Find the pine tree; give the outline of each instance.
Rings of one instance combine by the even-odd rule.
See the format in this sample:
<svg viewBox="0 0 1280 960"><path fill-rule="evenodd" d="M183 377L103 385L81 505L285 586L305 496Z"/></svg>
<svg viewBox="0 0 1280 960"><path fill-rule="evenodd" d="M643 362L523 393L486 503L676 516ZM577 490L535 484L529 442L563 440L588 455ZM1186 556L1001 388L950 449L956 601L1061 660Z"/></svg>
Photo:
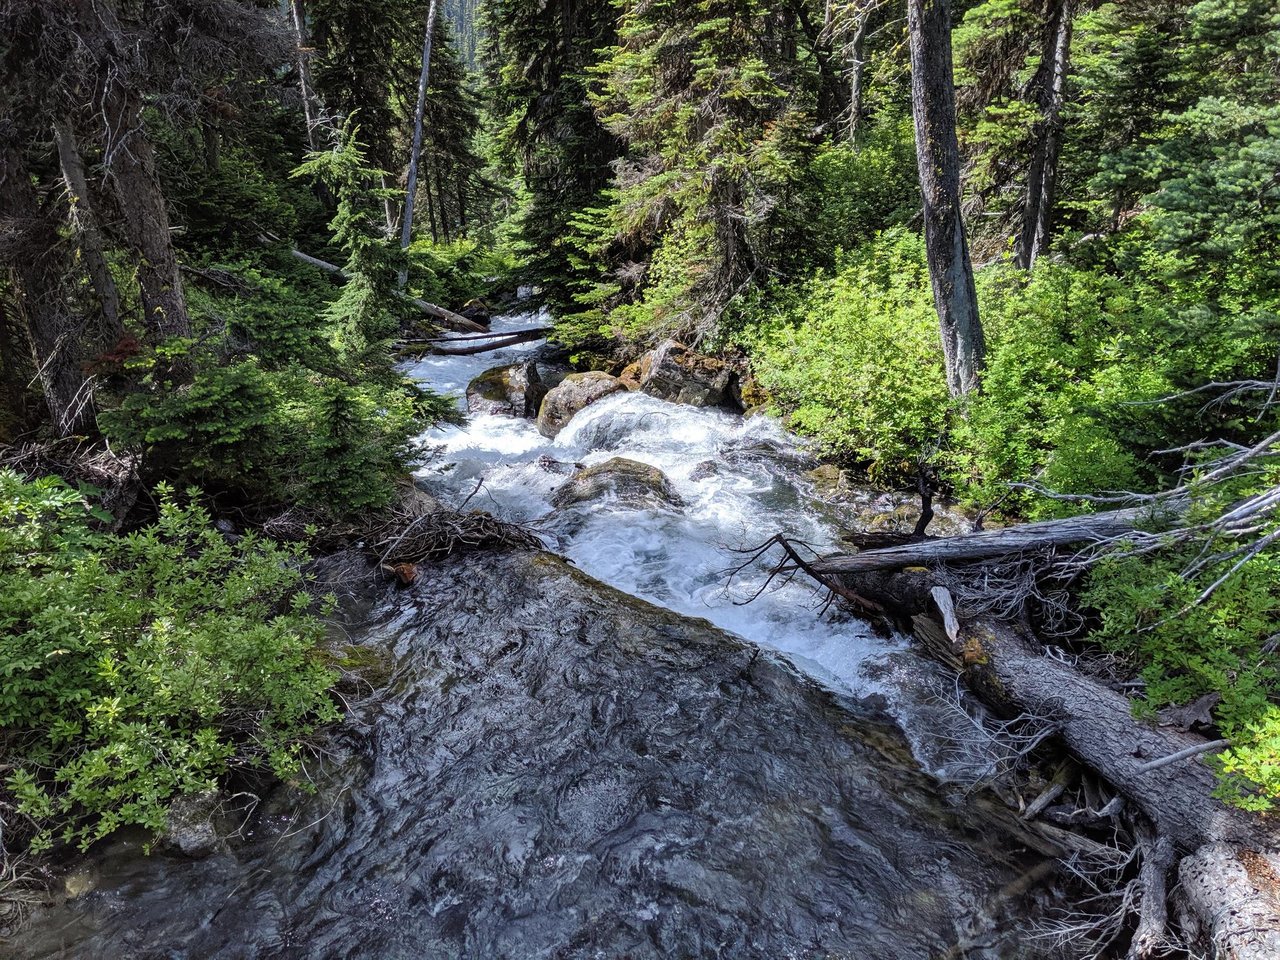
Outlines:
<svg viewBox="0 0 1280 960"><path fill-rule="evenodd" d="M598 62L597 50L614 42L615 10L603 0L573 0L539 5L525 0L486 0L482 11L484 32L483 62L496 124L495 143L506 168L520 185L522 194L515 217L516 247L525 264L528 279L541 286L545 300L559 309L571 305L573 262L580 255L572 239L575 220L599 202L601 191L608 185L619 146L613 135L600 123L589 101L587 71Z"/></svg>
<svg viewBox="0 0 1280 960"><path fill-rule="evenodd" d="M630 302L611 317L642 336L680 335L700 337L710 333L727 304L752 281L764 282L798 236L788 210L806 171L818 81L811 66L799 63L800 29L795 15L758 0L700 0L694 3L618 1L619 39L594 73L599 79L594 100L607 126L627 146L626 158L618 163L602 228L616 266L613 278L586 297L588 305Z"/></svg>

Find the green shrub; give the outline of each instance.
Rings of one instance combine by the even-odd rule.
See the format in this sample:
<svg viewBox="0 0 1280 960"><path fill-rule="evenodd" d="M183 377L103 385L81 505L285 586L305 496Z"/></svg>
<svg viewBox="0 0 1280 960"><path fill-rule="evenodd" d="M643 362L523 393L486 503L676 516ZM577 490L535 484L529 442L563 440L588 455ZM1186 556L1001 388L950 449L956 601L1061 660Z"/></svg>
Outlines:
<svg viewBox="0 0 1280 960"><path fill-rule="evenodd" d="M1257 810L1272 810L1280 799L1280 658L1276 653L1276 626L1280 621L1280 553L1267 549L1232 571L1235 558L1217 563L1190 578L1184 573L1190 564L1225 545L1197 544L1151 556L1113 558L1093 570L1082 600L1097 611L1102 625L1091 638L1138 670L1146 684L1138 710L1149 715L1168 705L1183 704L1210 693L1221 696L1213 718L1232 746L1215 760L1221 779L1219 795L1236 805ZM1217 497L1198 505L1206 518L1226 501ZM1227 579L1203 602L1198 602L1206 587L1223 577Z"/></svg>
<svg viewBox="0 0 1280 960"><path fill-rule="evenodd" d="M788 296L778 297L757 306L761 319L738 336L750 352L757 377L795 430L817 438L830 452L864 467L871 477L892 481L911 471L924 446L938 438L946 421L949 404L936 319L924 264L922 240L911 233L894 232L850 255L833 276L820 275Z"/></svg>
<svg viewBox="0 0 1280 960"><path fill-rule="evenodd" d="M10 471L0 471L0 738L12 769L5 782L20 811L37 825L32 845L40 850L58 838L84 847L126 824L161 831L170 801L181 795L209 790L230 768L259 768L289 779L297 775L303 740L338 714L327 692L335 677L317 660L315 647L324 629L302 587L300 551L247 534L234 543L217 533L203 508L181 504L162 487L160 515L153 525L123 537L96 533L87 496L50 477L27 483Z"/></svg>

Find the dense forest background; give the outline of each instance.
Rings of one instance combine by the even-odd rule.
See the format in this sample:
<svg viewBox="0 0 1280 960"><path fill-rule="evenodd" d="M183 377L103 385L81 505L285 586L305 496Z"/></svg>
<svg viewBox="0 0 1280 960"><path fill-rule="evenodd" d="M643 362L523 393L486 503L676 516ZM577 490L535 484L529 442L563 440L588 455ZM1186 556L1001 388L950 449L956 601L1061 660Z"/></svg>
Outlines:
<svg viewBox="0 0 1280 960"><path fill-rule="evenodd" d="M285 773L296 767L296 741L331 713L323 669L296 669L316 628L270 536L231 547L206 536L213 515L228 510L292 541L393 501L424 428L452 411L397 370L390 345L431 327L415 300L455 309L532 285L578 365L615 370L669 337L749 365L752 398L871 483L912 487L924 477L986 518L1017 520L1095 509L1122 495L1191 497L1194 534L1114 558L1079 587L1087 637L1140 677L1137 710L1201 701L1232 746L1216 760L1225 798L1263 810L1280 798L1276 416L1280 312L1280 14L1269 0L984 0L923 5L912 0L446 0L435 23L410 245L400 243L428 0L9 0L0 12L0 439L7 444L0 617L25 638L0 701L0 727L26 757L4 799L40 829L86 841L128 821L156 825L166 802L245 756ZM117 612L105 653L100 618L58 598L103 590L104 577L167 578L176 563L203 589L146 592ZM213 666L225 610L266 611L296 598L294 615L264 620L257 645L234 644L239 665L279 679L250 691ZM198 658L141 660L126 651L160 607L184 610ZM938 313L971 284L967 376L955 377ZM953 282L940 283L934 227L946 215ZM51 721L113 696L116 708L59 726ZM273 717L268 738L246 733L248 715ZM236 702L234 721L211 722L219 702ZM341 279L297 255L339 265Z"/></svg>

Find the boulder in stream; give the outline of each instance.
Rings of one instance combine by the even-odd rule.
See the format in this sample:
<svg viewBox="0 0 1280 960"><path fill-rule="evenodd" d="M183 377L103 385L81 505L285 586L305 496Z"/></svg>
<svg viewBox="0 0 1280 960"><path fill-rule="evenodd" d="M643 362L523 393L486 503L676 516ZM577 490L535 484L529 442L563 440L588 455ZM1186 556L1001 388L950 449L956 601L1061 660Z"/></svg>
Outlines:
<svg viewBox="0 0 1280 960"><path fill-rule="evenodd" d="M583 373L569 374L555 388L548 392L541 402L537 419L537 428L544 437L553 438L563 429L574 415L599 399L625 389L619 379L603 372L592 371Z"/></svg>
<svg viewBox="0 0 1280 960"><path fill-rule="evenodd" d="M651 354L641 360L630 376L639 378L639 389L648 394L668 401L699 406L735 406L733 388L737 373L730 364L722 360L697 353L677 341L667 339Z"/></svg>
<svg viewBox="0 0 1280 960"><path fill-rule="evenodd" d="M676 505L680 504L680 499L666 475L656 467L626 458L614 457L606 462L579 470L553 494L552 504L557 507L564 507L612 496L620 505L638 509Z"/></svg>
<svg viewBox="0 0 1280 960"><path fill-rule="evenodd" d="M472 380L466 389L466 399L469 412L476 414L502 414L522 417L535 415L539 405L547 390L542 383L536 362L529 361L524 363L497 367L484 371Z"/></svg>

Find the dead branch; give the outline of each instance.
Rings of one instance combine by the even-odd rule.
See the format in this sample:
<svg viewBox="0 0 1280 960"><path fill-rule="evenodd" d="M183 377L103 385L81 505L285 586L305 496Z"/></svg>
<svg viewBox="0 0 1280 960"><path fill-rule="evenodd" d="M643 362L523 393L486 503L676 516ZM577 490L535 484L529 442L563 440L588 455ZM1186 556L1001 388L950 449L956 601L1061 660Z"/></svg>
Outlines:
<svg viewBox="0 0 1280 960"><path fill-rule="evenodd" d="M483 326L460 315L419 298L413 297L400 291L392 291L396 297L434 318L444 327L460 332L477 333L488 333ZM341 279L345 282L349 277L342 268L290 246L290 252L295 258ZM270 238L264 237L264 242L271 243Z"/></svg>

